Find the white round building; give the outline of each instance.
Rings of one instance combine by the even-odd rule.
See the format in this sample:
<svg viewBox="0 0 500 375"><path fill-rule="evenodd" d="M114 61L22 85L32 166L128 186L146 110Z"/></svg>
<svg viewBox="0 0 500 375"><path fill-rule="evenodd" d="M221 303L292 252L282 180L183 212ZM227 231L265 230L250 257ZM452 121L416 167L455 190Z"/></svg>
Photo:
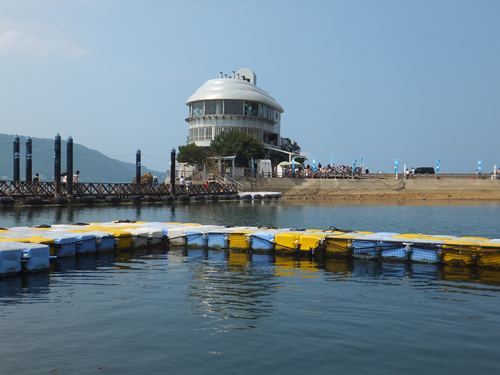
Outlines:
<svg viewBox="0 0 500 375"><path fill-rule="evenodd" d="M189 124L189 142L201 146L209 146L214 137L223 132L238 130L254 135L257 140L262 141L266 149L280 149L280 129L281 115L284 111L280 104L265 91L257 87L257 78L254 72L245 68L239 70L229 77L221 72L219 79L212 79L203 84L186 102L189 107L189 116L186 120Z"/></svg>

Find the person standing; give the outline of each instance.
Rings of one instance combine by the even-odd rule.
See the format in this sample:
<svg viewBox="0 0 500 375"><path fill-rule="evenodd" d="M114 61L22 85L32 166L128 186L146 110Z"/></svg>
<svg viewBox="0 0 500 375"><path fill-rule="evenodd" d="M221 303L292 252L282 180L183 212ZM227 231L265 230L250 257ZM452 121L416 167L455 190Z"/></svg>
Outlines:
<svg viewBox="0 0 500 375"><path fill-rule="evenodd" d="M181 188L181 191L184 191L185 189L185 185L184 187L185 182L184 178L181 174L181 176L179 180L179 184Z"/></svg>
<svg viewBox="0 0 500 375"><path fill-rule="evenodd" d="M66 188L67 186L67 172L64 172L62 175L62 194L65 195L67 194Z"/></svg>
<svg viewBox="0 0 500 375"><path fill-rule="evenodd" d="M39 173L36 173L35 177L33 178L33 182L32 189L33 195L37 195L38 191L39 185L41 185L40 180Z"/></svg>
<svg viewBox="0 0 500 375"><path fill-rule="evenodd" d="M73 187L74 185L73 189L80 194L81 194L80 190L79 181L79 176L80 172L78 169L73 176Z"/></svg>

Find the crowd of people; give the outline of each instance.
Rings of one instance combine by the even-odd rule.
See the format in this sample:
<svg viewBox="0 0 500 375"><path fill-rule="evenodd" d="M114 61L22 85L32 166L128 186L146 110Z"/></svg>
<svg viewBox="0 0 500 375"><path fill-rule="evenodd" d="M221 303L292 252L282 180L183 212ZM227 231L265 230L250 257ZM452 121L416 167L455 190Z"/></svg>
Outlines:
<svg viewBox="0 0 500 375"><path fill-rule="evenodd" d="M303 178L326 178L344 176L348 177L349 176L356 175L369 174L368 167L364 170L360 167L355 167L353 172L353 167L348 165L342 165L328 164L327 166L323 166L320 162L316 168L315 168L308 164L304 166L299 164L295 167L295 171L292 171L292 166L288 166L283 169L282 177Z"/></svg>

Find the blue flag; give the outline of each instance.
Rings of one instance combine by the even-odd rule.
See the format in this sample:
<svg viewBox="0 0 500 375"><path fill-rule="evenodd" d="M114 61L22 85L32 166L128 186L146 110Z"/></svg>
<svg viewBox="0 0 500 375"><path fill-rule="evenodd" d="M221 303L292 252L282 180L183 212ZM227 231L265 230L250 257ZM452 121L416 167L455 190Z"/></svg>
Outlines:
<svg viewBox="0 0 500 375"><path fill-rule="evenodd" d="M395 159L394 169L394 173L397 174L398 172L398 168L399 160L397 159Z"/></svg>
<svg viewBox="0 0 500 375"><path fill-rule="evenodd" d="M437 159L436 162L436 172L439 172L440 168L440 159Z"/></svg>
<svg viewBox="0 0 500 375"><path fill-rule="evenodd" d="M295 172L295 158L292 158L292 172Z"/></svg>
<svg viewBox="0 0 500 375"><path fill-rule="evenodd" d="M480 160L482 159L478 160L478 173L481 173L482 169L482 160Z"/></svg>
<svg viewBox="0 0 500 375"><path fill-rule="evenodd" d="M313 159L313 172L316 172L316 159Z"/></svg>

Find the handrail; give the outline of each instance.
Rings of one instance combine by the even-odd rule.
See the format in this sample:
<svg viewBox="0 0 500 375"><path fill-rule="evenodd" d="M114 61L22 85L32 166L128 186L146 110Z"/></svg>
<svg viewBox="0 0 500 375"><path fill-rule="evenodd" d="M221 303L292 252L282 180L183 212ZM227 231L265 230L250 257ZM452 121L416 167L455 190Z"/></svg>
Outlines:
<svg viewBox="0 0 500 375"><path fill-rule="evenodd" d="M441 173L437 174L416 174L407 178L419 180L426 179L430 180L432 179L441 180L458 179L495 180L500 180L500 174L492 175L494 174L454 173ZM326 173L324 174L316 172L307 176L299 176L296 171L295 175L286 172L280 177L278 177L273 171L273 177L286 178L317 179L352 179L353 175L352 173ZM354 173L354 178L359 179L396 179L396 174L392 173L369 173ZM403 180L407 179L405 175L399 172L397 179Z"/></svg>
<svg viewBox="0 0 500 375"><path fill-rule="evenodd" d="M244 191L243 184L240 183L229 176L229 175L226 174L222 176L218 176L218 183L221 184L229 184L235 186L235 187L237 190L238 191Z"/></svg>
<svg viewBox="0 0 500 375"><path fill-rule="evenodd" d="M103 197L112 196L117 197L140 196L167 196L172 194L170 184L153 185L149 184L121 183L73 183L71 195L76 196L86 196ZM57 196L56 186L55 182L7 181L0 181L0 197L6 197L23 198L28 197L51 198ZM208 188L204 185L193 185L188 189L184 186L175 185L175 195L193 195L222 194L231 194L238 193L237 187L238 183L229 182L231 183L222 183L210 184ZM60 183L58 189L61 196L69 195L66 184Z"/></svg>

